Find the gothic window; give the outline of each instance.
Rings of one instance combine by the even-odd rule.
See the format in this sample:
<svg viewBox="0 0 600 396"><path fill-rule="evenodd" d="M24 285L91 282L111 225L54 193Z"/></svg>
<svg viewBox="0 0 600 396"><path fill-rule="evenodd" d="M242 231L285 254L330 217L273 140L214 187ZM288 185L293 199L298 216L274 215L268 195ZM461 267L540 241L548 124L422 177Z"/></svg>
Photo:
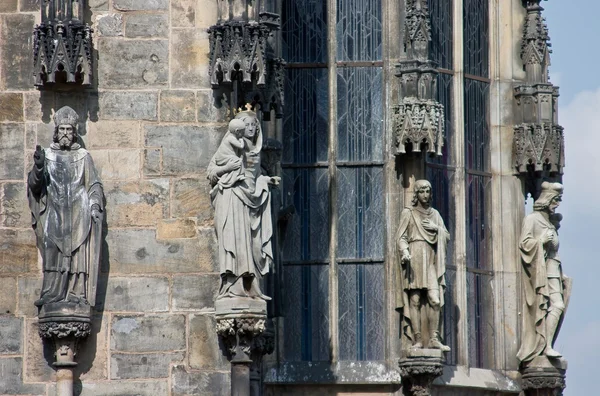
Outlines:
<svg viewBox="0 0 600 396"><path fill-rule="evenodd" d="M282 164L285 194L295 203L297 213L284 249L284 329L283 358L288 361L328 361L335 355L339 361L384 360L385 317L384 296L383 139L382 13L380 0L337 0L335 29L328 30L326 2L317 0L284 0L282 13L283 53L288 63L286 83L286 114L283 127L284 150ZM336 101L334 107L330 106L332 91ZM336 42L336 48L327 48L330 42ZM334 84L329 77L332 72L336 75ZM330 334L338 333L338 339L330 339Z"/></svg>
<svg viewBox="0 0 600 396"><path fill-rule="evenodd" d="M465 167L466 173L466 219L467 243L466 258L467 270L468 332L468 348L469 364L474 367L485 368L493 368L493 310L491 281L493 276L491 254L491 207L490 203L491 189L490 157L489 94L490 83L489 72L489 0L464 0L463 8L464 94Z"/></svg>

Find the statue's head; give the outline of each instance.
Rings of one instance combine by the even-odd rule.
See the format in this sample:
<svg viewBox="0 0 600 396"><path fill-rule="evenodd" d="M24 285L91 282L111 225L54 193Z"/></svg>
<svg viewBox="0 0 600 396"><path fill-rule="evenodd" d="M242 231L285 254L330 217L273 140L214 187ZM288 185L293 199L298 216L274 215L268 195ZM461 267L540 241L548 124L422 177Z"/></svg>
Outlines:
<svg viewBox="0 0 600 396"><path fill-rule="evenodd" d="M230 121L228 129L230 133L236 137L236 138L240 138L244 137L246 128L245 122L239 119L234 119Z"/></svg>
<svg viewBox="0 0 600 396"><path fill-rule="evenodd" d="M416 206L420 203L426 206L430 204L431 200L431 183L427 180L416 180L414 188L414 193L412 201L412 206Z"/></svg>
<svg viewBox="0 0 600 396"><path fill-rule="evenodd" d="M256 134L258 129L258 120L255 112L250 110L246 110L248 111L243 111L237 114L234 119L240 120L245 123L245 133L244 135L247 139L254 140Z"/></svg>
<svg viewBox="0 0 600 396"><path fill-rule="evenodd" d="M559 205L561 201L564 188L561 183L557 183L543 182L541 186L542 190L540 195L534 203L534 211L547 211L551 214L554 214Z"/></svg>
<svg viewBox="0 0 600 396"><path fill-rule="evenodd" d="M68 148L77 141L77 129L79 117L75 111L70 106L64 106L55 113L54 118L55 129L53 139L54 142L59 144L61 148Z"/></svg>

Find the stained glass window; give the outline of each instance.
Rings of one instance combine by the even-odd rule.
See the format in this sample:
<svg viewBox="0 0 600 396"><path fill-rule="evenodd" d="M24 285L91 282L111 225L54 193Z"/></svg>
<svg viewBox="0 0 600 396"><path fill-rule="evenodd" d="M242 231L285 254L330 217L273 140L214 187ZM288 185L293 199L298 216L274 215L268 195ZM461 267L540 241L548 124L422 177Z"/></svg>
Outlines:
<svg viewBox="0 0 600 396"><path fill-rule="evenodd" d="M324 2L305 0L299 1L283 0L283 53L288 63L286 82L286 111L283 128L283 157L282 161L284 193L295 204L297 215L291 225L284 248L284 280L285 286L283 359L290 361L317 361L330 359L331 347L329 328L332 320L337 321L340 335L338 346L340 360L383 360L385 320L384 297L384 263L383 116L383 82L381 62L366 67L361 61L380 61L382 57L382 10L380 0L338 0L336 13L337 109L334 115L338 135L332 142L329 132L331 117L327 61L327 15ZM332 256L337 267L337 290L329 290ZM339 312L338 318L329 318L329 303L337 300ZM332 229L337 229L337 240L334 247L329 244ZM334 190L338 192L336 202L331 202ZM337 216L330 216L332 206L336 209ZM337 155L331 158L332 143Z"/></svg>
<svg viewBox="0 0 600 396"><path fill-rule="evenodd" d="M463 43L464 47L464 67L465 73L482 77L489 77L489 0L463 0L464 27L463 31L464 37Z"/></svg>
<svg viewBox="0 0 600 396"><path fill-rule="evenodd" d="M430 45L430 56L432 60L436 62L438 67L450 70L454 69L453 64L453 23L452 18L454 5L452 0L428 0L429 9L431 20L431 31L432 41Z"/></svg>

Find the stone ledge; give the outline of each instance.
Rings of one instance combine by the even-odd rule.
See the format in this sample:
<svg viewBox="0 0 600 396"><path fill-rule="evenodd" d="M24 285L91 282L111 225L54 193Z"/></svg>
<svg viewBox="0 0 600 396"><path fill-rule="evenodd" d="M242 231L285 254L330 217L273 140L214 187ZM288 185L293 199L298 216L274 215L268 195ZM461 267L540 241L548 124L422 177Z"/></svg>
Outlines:
<svg viewBox="0 0 600 396"><path fill-rule="evenodd" d="M270 385L295 385L336 384L355 385L366 384L370 385L393 384L401 384L401 379L399 371L390 363L383 361L362 361L350 362L346 361L333 364L326 362L286 362L279 365L271 364L266 364L264 383Z"/></svg>
<svg viewBox="0 0 600 396"><path fill-rule="evenodd" d="M453 387L476 388L490 390L513 393L518 394L521 390L520 384L510 377L517 378L519 375L517 371L505 373L497 370L480 369L474 368L469 368L465 366L444 366L444 372L442 376L434 381L433 386L439 386L441 385Z"/></svg>

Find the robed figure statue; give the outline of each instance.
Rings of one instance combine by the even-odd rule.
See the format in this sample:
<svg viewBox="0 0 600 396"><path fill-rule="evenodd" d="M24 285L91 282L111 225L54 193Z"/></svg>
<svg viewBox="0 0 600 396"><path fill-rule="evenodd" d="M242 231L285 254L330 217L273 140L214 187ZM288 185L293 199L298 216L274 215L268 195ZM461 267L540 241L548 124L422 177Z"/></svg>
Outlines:
<svg viewBox="0 0 600 396"><path fill-rule="evenodd" d="M534 203L534 212L525 217L522 228L519 245L522 268L522 277L524 293L522 319L523 323L521 344L517 356L521 362L528 362L539 356L544 355L550 358L560 358L561 354L553 349L554 342L560 328L569 299L571 286L571 280L563 274L561 262L558 252L559 247L558 230L562 216L555 212L562 198L563 188L562 184L543 182L541 194Z"/></svg>
<svg viewBox="0 0 600 396"><path fill-rule="evenodd" d="M441 310L444 305L444 301L446 261L446 247L450 236L438 211L430 206L431 198L431 184L426 180L417 180L415 184L412 206L404 209L400 217L400 224L396 237L398 251L399 263L396 272L398 276L397 283L397 308L401 310L403 318L402 331L404 335L412 344L412 348L423 348L425 340L424 332L429 340L426 344L428 348L439 349L445 352L451 349L442 343L440 334L441 330L440 322ZM422 324L426 324L426 328L422 328Z"/></svg>
<svg viewBox="0 0 600 396"><path fill-rule="evenodd" d="M100 257L103 216L103 188L90 154L77 143L78 114L71 108L66 106L56 112L54 117L55 129L52 143L49 148L43 149L38 145L34 154L34 165L28 176L28 200L32 215L32 225L37 238L37 245L43 260L43 284L40 297L34 304L39 307L49 303L67 302L83 305L95 305L96 289Z"/></svg>
<svg viewBox="0 0 600 396"><path fill-rule="evenodd" d="M272 241L274 232L272 219L270 185L279 183L280 178L263 175L261 171L260 156L263 143L262 131L255 112L249 110L238 113L230 123L228 131L210 162L207 171L212 188L210 193L212 205L214 209L214 223L218 244L218 251L221 279L221 284L217 300L232 298L250 298L263 300L271 300L261 291L261 284L264 276L271 271L273 263Z"/></svg>

